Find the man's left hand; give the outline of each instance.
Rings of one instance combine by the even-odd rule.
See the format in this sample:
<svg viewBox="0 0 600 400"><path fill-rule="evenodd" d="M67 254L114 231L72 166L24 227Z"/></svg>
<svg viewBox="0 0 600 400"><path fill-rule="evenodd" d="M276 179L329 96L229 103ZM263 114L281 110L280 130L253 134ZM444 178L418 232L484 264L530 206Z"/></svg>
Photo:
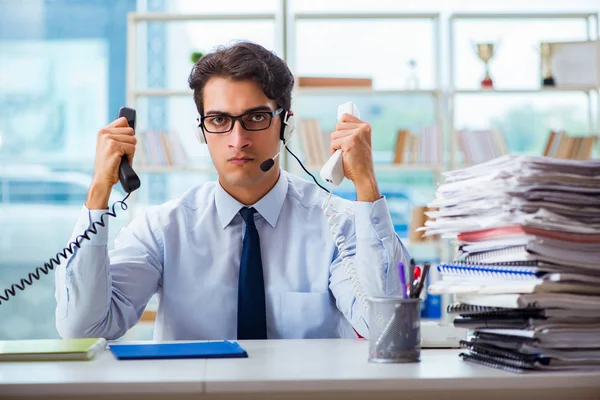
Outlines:
<svg viewBox="0 0 600 400"><path fill-rule="evenodd" d="M372 154L371 139L371 126L367 123L349 114L344 113L337 124L335 131L330 134L330 153L333 154L336 150L341 149L342 154L345 177L353 181L357 191L357 200L362 201L369 201L373 202L381 197L377 184L375 176Z"/></svg>

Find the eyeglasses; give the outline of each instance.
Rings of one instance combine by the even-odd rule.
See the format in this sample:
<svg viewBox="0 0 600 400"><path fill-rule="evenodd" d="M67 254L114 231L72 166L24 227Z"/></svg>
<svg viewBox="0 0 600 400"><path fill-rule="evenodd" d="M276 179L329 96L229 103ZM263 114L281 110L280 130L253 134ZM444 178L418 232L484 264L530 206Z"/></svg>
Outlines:
<svg viewBox="0 0 600 400"><path fill-rule="evenodd" d="M269 128L273 118L283 112L283 108L280 108L275 111L254 111L239 115L240 116L233 116L221 114L204 116L200 116L200 124L205 131L216 134L221 134L229 132L234 128L235 121L239 121L243 128L248 131L261 131Z"/></svg>

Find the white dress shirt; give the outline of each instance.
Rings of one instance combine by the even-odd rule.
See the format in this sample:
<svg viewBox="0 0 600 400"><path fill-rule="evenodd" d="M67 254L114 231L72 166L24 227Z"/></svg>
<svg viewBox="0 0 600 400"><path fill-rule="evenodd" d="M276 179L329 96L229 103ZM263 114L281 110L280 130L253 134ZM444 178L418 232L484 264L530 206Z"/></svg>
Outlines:
<svg viewBox="0 0 600 400"><path fill-rule="evenodd" d="M108 225L83 243L69 259L56 268L56 327L62 337L90 337L119 338L138 322L150 298L157 293L159 304L154 332L154 340L220 340L237 338L237 311L238 281L244 226L239 210L244 206L228 194L217 181L192 187L179 198L148 208L117 234L112 251L107 249ZM273 189L252 206L257 210L255 218L260 239L266 302L267 338L313 338L356 337L355 331L368 338L368 319L343 268L322 204L327 194L315 184L281 170L279 179ZM352 202L332 195L332 208L337 214L361 284L368 296L400 295L397 262L407 263L410 256L395 233L385 198L372 202ZM73 233L71 242L103 214L105 210L89 210L84 206Z"/></svg>

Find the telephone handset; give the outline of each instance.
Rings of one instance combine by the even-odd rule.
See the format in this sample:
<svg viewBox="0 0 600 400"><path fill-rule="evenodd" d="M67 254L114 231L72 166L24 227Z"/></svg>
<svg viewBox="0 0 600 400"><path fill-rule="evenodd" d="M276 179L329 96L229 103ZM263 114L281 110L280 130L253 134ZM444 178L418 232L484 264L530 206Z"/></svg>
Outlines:
<svg viewBox="0 0 600 400"><path fill-rule="evenodd" d="M344 270L352 286L359 304L368 313L368 304L364 290L360 281L353 263L354 256L352 256L347 248L346 240L345 236L341 233L340 223L336 222L336 217L342 215L331 209L330 201L332 196L331 184L337 186L344 180L344 174L342 154L342 150L338 148L323 166L320 173L321 178L330 184L329 193L322 205L325 216L327 216L329 225L341 258ZM360 118L359 110L354 103L350 101L338 106L337 119L339 121L344 113ZM347 216L353 218L352 214Z"/></svg>
<svg viewBox="0 0 600 400"><path fill-rule="evenodd" d="M10 298L16 296L17 289L21 291L25 290L26 285L32 285L34 280L39 280L42 273L46 275L58 265L61 263L61 257L65 260L74 253L75 249L80 247L83 240L91 240L90 235L98 234L98 226L105 227L104 217L116 217L116 206L119 204L122 210L127 210L127 205L125 202L133 191L137 190L140 186L140 180L138 176L134 171L129 163L127 156L123 156L119 168L119 180L125 192L127 193L123 200L117 201L111 206L111 210L102 214L99 221L94 221L87 229L65 248L48 261L41 267L37 267L34 272L30 272L26 278L22 278L19 283L12 284L11 287L4 290L4 295L0 294L0 305L7 302ZM118 114L118 118L123 117L127 119L129 126L135 130L136 112L133 108L121 107Z"/></svg>
<svg viewBox="0 0 600 400"><path fill-rule="evenodd" d="M344 174L342 155L342 150L338 149L334 153L322 167L320 175L323 180L337 186L343 181L345 175ZM338 122L340 121L343 114L346 113L354 116L360 119L360 114L358 108L351 100L338 106L337 115Z"/></svg>
<svg viewBox="0 0 600 400"><path fill-rule="evenodd" d="M129 163L127 156L123 156L119 168L119 180L125 192L130 193L138 189L141 185L139 177L134 171ZM133 128L135 135L136 112L134 109L126 107L121 107L118 114L118 118L125 117L127 120L129 127Z"/></svg>

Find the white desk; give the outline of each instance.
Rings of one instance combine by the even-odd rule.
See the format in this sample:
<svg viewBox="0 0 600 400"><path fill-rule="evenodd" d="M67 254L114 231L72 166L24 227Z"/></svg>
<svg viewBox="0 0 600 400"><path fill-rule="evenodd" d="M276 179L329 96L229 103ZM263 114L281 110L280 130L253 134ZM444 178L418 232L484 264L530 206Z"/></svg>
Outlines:
<svg viewBox="0 0 600 400"><path fill-rule="evenodd" d="M117 361L108 350L90 362L40 362L0 363L0 398L17 398L25 396L63 399L67 397L102 399L168 399L184 398L223 399L235 398L254 399L276 398L293 399L308 398L367 399L432 398L483 398L489 400L499 398L526 398L530 399L579 398L600 399L600 373L534 373L521 375L466 363L458 357L459 350L422 350L421 363L401 364L375 364L367 362L368 342L360 340L278 340L274 341L239 341L249 354L248 359Z"/></svg>

